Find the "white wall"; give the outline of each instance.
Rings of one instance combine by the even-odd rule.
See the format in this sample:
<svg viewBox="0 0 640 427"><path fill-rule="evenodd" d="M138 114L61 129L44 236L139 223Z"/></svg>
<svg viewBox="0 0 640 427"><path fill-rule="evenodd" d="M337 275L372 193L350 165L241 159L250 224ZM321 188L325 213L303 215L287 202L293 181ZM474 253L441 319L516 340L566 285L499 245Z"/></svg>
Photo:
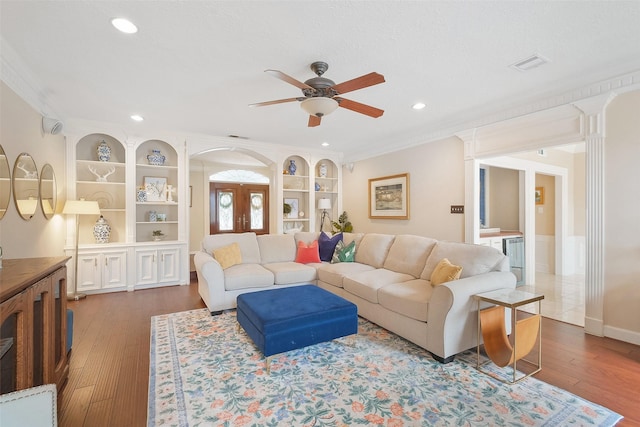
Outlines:
<svg viewBox="0 0 640 427"><path fill-rule="evenodd" d="M28 221L23 220L17 213L12 195L9 208L5 215L0 221L0 245L5 259L35 257L64 256L66 221L60 214L66 197L65 140L63 135L44 135L41 129L42 116L7 86L0 81L0 143L3 147L13 172L13 164L20 153L25 152L33 157L39 172L44 164L48 163L52 165L57 181L58 202L56 211L59 212L52 219L46 220L39 206L34 216Z"/></svg>
<svg viewBox="0 0 640 427"><path fill-rule="evenodd" d="M489 198L488 202L489 212L487 227L498 227L504 230L519 230L519 172L515 170L496 167L488 167Z"/></svg>
<svg viewBox="0 0 640 427"><path fill-rule="evenodd" d="M355 163L353 173L343 169L343 205L354 227L354 232L371 232L393 234L415 234L450 241L464 241L464 214L450 214L450 205L464 205L464 175L463 144L456 136L446 139L361 161ZM368 179L404 173L410 173L410 220L368 219Z"/></svg>
<svg viewBox="0 0 640 427"><path fill-rule="evenodd" d="M640 169L638 165L640 158L640 91L618 95L606 109L606 121L605 172L606 176L605 193L605 285L604 314L605 334L640 344L640 284L640 185ZM631 332L635 332L635 342L626 335Z"/></svg>

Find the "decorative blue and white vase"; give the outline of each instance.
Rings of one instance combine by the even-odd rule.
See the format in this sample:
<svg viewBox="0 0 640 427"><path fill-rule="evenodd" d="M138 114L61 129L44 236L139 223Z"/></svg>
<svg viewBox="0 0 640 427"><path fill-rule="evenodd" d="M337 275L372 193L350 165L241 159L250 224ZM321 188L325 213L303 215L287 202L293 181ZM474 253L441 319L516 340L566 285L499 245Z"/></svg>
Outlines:
<svg viewBox="0 0 640 427"><path fill-rule="evenodd" d="M154 149L151 154L148 155L147 158L150 165L154 165L159 166L164 165L166 158L165 156L161 154L160 150Z"/></svg>
<svg viewBox="0 0 640 427"><path fill-rule="evenodd" d="M146 202L147 200L147 194L145 189L143 188L141 188L137 190L136 196L136 200L139 202Z"/></svg>
<svg viewBox="0 0 640 427"><path fill-rule="evenodd" d="M327 178L327 171L328 173L327 165L323 163L319 165L319 177L325 178L326 176Z"/></svg>
<svg viewBox="0 0 640 427"><path fill-rule="evenodd" d="M317 181L315 184L315 191L320 191L321 187L319 183Z"/></svg>
<svg viewBox="0 0 640 427"><path fill-rule="evenodd" d="M110 161L111 152L111 148L109 146L106 142L107 141L102 140L98 145L97 148L97 152L98 160L103 162L107 162Z"/></svg>
<svg viewBox="0 0 640 427"><path fill-rule="evenodd" d="M289 175L295 175L297 168L295 161L295 160L291 159L288 167Z"/></svg>
<svg viewBox="0 0 640 427"><path fill-rule="evenodd" d="M150 211L149 214L149 222L156 222L157 220L157 215L156 211Z"/></svg>
<svg viewBox="0 0 640 427"><path fill-rule="evenodd" d="M93 232L94 238L95 236L96 243L109 243L111 228L105 218L101 215L94 226Z"/></svg>

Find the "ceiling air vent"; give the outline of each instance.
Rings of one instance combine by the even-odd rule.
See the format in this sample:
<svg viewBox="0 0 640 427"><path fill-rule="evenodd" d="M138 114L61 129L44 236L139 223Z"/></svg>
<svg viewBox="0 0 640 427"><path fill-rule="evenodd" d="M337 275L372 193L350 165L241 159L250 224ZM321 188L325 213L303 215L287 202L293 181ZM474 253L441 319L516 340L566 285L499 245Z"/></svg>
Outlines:
<svg viewBox="0 0 640 427"><path fill-rule="evenodd" d="M533 54L533 55L523 60L517 62L509 66L519 71L528 71L532 69L547 63L551 61L548 59L541 55L537 54Z"/></svg>

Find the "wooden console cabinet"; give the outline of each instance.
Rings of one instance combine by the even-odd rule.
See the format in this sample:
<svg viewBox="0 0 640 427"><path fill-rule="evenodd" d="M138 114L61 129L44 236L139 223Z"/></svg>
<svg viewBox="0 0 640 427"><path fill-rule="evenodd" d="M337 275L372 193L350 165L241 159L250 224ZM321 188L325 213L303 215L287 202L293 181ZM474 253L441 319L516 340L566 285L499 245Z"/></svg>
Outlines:
<svg viewBox="0 0 640 427"><path fill-rule="evenodd" d="M66 312L67 302L66 263L70 257L48 257L4 260L0 275L0 394L44 384L56 384L59 391L66 380L69 369L66 348Z"/></svg>

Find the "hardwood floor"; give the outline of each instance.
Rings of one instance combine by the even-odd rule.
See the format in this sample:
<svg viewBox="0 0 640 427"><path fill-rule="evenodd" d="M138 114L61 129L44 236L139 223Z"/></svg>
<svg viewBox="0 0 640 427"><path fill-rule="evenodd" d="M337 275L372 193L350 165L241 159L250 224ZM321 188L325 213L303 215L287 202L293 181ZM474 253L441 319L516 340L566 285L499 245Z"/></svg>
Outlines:
<svg viewBox="0 0 640 427"><path fill-rule="evenodd" d="M59 397L59 426L64 427L91 427L110 426L133 427L146 426L149 364L150 316L205 307L197 292L197 286L193 283L188 286L180 286L111 294L91 295L86 299L68 304L75 312L73 349L71 353L69 378ZM625 418L618 426L640 426L640 346L584 334L582 328L550 319L543 319L543 368L536 378L564 389L622 414Z"/></svg>

